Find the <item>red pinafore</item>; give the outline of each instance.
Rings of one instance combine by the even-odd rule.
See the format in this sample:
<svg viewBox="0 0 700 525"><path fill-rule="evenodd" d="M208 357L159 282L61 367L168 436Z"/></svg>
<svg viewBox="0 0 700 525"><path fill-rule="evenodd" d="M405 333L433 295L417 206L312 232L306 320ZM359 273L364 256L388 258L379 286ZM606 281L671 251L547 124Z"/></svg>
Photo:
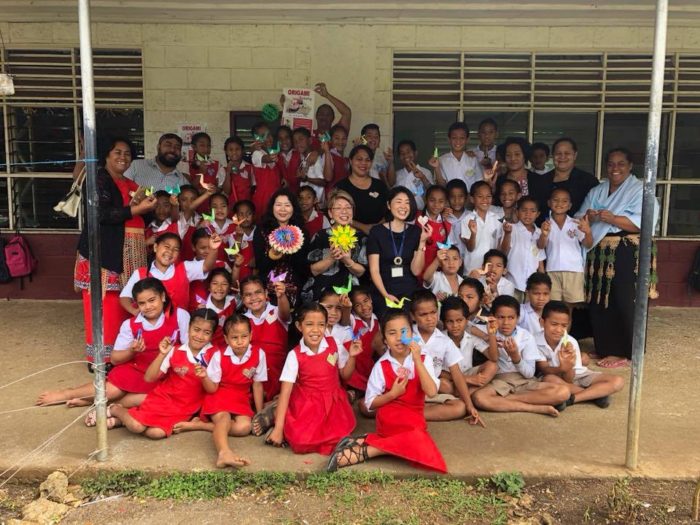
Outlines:
<svg viewBox="0 0 700 525"><path fill-rule="evenodd" d="M306 222L304 226L309 239L313 238L315 234L319 232L323 227L324 219L324 215L320 212L316 211L316 218Z"/></svg>
<svg viewBox="0 0 700 525"><path fill-rule="evenodd" d="M189 282L189 297L188 310L190 313L199 308L203 308L206 304L209 292L206 286L206 279L201 280L194 280ZM228 268L226 262L218 259L215 264L215 268Z"/></svg>
<svg viewBox="0 0 700 525"><path fill-rule="evenodd" d="M265 399L270 401L275 395L279 394L280 388L280 383L279 379L286 359L287 353L288 328L279 320L276 306L263 320L260 324L256 324L255 320L252 315L248 315L251 320L251 344L264 350L266 355L267 373L268 378L264 385Z"/></svg>
<svg viewBox="0 0 700 525"><path fill-rule="evenodd" d="M246 361L240 364L233 363L230 356L224 355L224 351L220 351L222 376L217 391L212 394L207 394L204 399L202 410L202 415L210 415L220 412L224 412L251 417L255 414L252 408L252 392L253 378L261 359L261 349L252 345L251 355Z"/></svg>
<svg viewBox="0 0 700 525"><path fill-rule="evenodd" d="M238 303L233 298L227 306L218 312L218 322L211 340L212 345L219 348L226 348L226 343L224 339L223 327L227 318L235 312Z"/></svg>
<svg viewBox="0 0 700 525"><path fill-rule="evenodd" d="M138 330L142 329L141 336L145 345L145 351L136 353L130 361L116 365L109 373L107 379L113 385L126 392L137 393L148 393L156 387L157 382L150 383L145 381L144 374L159 352L159 345L163 338L170 337L179 328L176 310L165 311L165 318L161 327L154 330L143 330L141 325L133 317L129 322L135 340L138 335Z"/></svg>
<svg viewBox="0 0 700 525"><path fill-rule="evenodd" d="M379 323L375 318L371 331L363 320L356 318L352 328L353 334L358 333L363 328L367 330L360 338L362 345L362 353L356 357L356 363L354 372L346 384L351 387L361 391L365 391L367 386L368 379L375 362L373 356L372 341L379 328ZM345 342L346 349L349 349L352 341Z"/></svg>
<svg viewBox="0 0 700 525"><path fill-rule="evenodd" d="M129 414L145 426L161 428L169 436L171 435L175 424L190 420L200 409L205 394L201 379L195 375L194 369L195 365L194 356L189 357L190 351L181 347L171 351L170 366L164 377L151 392L150 391L140 406L129 409Z"/></svg>
<svg viewBox="0 0 700 525"><path fill-rule="evenodd" d="M219 162L215 160L210 160L208 161L197 161L199 166L195 165L194 160L190 165L190 178L193 184L201 194L204 190L200 183L199 173L203 174L204 183L219 187L218 180ZM208 213L210 209L208 201L206 201L197 208L198 213Z"/></svg>
<svg viewBox="0 0 700 525"><path fill-rule="evenodd" d="M280 174L276 166L272 166L264 165L263 167L253 167L256 184L252 199L255 206L256 214L256 218L260 218L264 214L268 204L272 196L281 186Z"/></svg>
<svg viewBox="0 0 700 525"><path fill-rule="evenodd" d="M194 248L192 244L192 237L196 229L194 226L188 226L183 235L181 231L182 244L181 251L179 259L183 261L187 260L191 260L195 258Z"/></svg>
<svg viewBox="0 0 700 525"><path fill-rule="evenodd" d="M170 222L169 224L160 226L155 229L150 224L145 230L145 239L147 240L155 236L156 238L165 233L173 233L179 236L179 229L177 223Z"/></svg>
<svg viewBox="0 0 700 525"><path fill-rule="evenodd" d="M250 264L254 256L252 240L252 231L250 237L251 240L241 240L239 244L240 246L240 253L243 258L243 264L239 270L239 281L241 281L248 276L252 274L252 269Z"/></svg>
<svg viewBox="0 0 700 525"><path fill-rule="evenodd" d="M350 172L349 165L349 159L340 155L335 149L330 152L333 165L333 177L332 181L328 182L326 186L326 195L330 195L331 191L339 181L348 176Z"/></svg>
<svg viewBox="0 0 700 525"><path fill-rule="evenodd" d="M425 254L425 263L424 268L427 268L436 258L438 249L437 242L445 243L449 235L451 228L451 224L447 221L437 221L430 218L426 224L431 226L433 232L430 238L427 240Z"/></svg>
<svg viewBox="0 0 700 525"><path fill-rule="evenodd" d="M174 266L174 275L169 279L161 281L165 288L172 303L173 311L177 308L186 309L189 305L189 293L190 283L185 266L183 262L177 262ZM139 279L143 279L147 277L153 277L146 267L141 267L138 269L139 275Z"/></svg>
<svg viewBox="0 0 700 525"><path fill-rule="evenodd" d="M414 377L409 380L404 394L376 410L376 433L367 434L365 444L381 450L388 454L408 460L413 465L446 473L447 468L442 455L428 432L424 414L425 395L422 389L414 365ZM385 379L386 391L390 390L397 376L388 360L383 360L380 365Z"/></svg>
<svg viewBox="0 0 700 525"><path fill-rule="evenodd" d="M299 152L294 149L291 154L289 162L285 165L284 163L278 163L280 173L281 177L285 180L289 189L296 195L300 187L300 179L296 176L298 168L301 164L301 156Z"/></svg>
<svg viewBox="0 0 700 525"><path fill-rule="evenodd" d="M355 417L346 393L341 386L338 367L338 353L335 341L332 337L325 337L329 345L324 351L312 356L301 352L299 345L292 350L296 355L299 365L297 380L293 386L285 419L284 430L285 439L295 453L317 453L327 455L331 453L340 439L350 434L356 426Z"/></svg>
<svg viewBox="0 0 700 525"><path fill-rule="evenodd" d="M229 203L231 210L237 201L244 200L251 200L251 192L253 172L253 166L243 161L237 171L230 173L231 192L229 196Z"/></svg>

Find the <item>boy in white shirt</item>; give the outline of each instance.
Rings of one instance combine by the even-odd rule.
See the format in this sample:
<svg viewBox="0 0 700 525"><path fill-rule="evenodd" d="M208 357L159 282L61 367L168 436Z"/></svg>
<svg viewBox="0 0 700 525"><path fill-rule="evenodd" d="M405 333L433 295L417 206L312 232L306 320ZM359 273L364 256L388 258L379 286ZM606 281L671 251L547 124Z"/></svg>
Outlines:
<svg viewBox="0 0 700 525"><path fill-rule="evenodd" d="M469 276L479 279L484 287L485 293L483 300L484 304L490 306L496 297L504 295L513 296L515 292L514 284L504 277L509 258L502 252L493 248L485 254L483 260L483 269L479 268L470 272Z"/></svg>
<svg viewBox="0 0 700 525"><path fill-rule="evenodd" d="M490 185L482 180L474 184L470 190L470 199L474 206L474 210L463 217L460 223L460 234L462 242L466 249L464 256L464 273L468 274L475 269L480 268L485 254L490 250L498 247L503 231L502 224L496 214L490 210L492 199L492 191Z"/></svg>
<svg viewBox="0 0 700 525"><path fill-rule="evenodd" d="M495 326L489 325L489 332L495 332L499 354L498 363L499 371L492 382L474 393L474 402L480 409L498 412L532 412L556 417L564 409L571 394L566 386L540 382L534 379L536 362L540 358L535 340L531 334L517 325L520 310L520 306L515 298L508 296L500 296L493 302L492 313L497 322Z"/></svg>
<svg viewBox="0 0 700 525"><path fill-rule="evenodd" d="M515 296L521 303L524 299L527 278L536 271L544 272L544 266L545 252L536 245L541 233L540 229L534 224L539 214L539 206L537 200L528 196L521 198L517 203L517 210L518 222L514 224L503 221L503 234L499 249L508 255L508 271L509 279L514 285L516 291Z"/></svg>
<svg viewBox="0 0 700 525"><path fill-rule="evenodd" d="M396 175L393 160L393 153L391 147L382 153L380 149L380 144L381 138L379 125L372 123L363 126L359 143L365 143L374 153L372 164L370 168L370 177L381 180L390 188L395 185Z"/></svg>
<svg viewBox="0 0 700 525"><path fill-rule="evenodd" d="M420 166L416 163L417 151L415 143L410 140L404 140L399 143L397 148L400 160L403 166L396 174L396 182L394 186L402 186L407 188L414 193L417 206L419 210L423 210L425 206L424 196L426 191L431 185L435 184L435 178L429 170Z"/></svg>
<svg viewBox="0 0 700 525"><path fill-rule="evenodd" d="M548 219L543 222L537 247L546 249L547 262L546 266L547 272L552 280L551 299L556 300L562 300L571 305L585 301L584 290L584 257L582 247L592 248L593 240L589 222L585 216L580 219L573 219L568 214L572 204L570 194L565 188L557 188L551 194L548 204L551 211Z"/></svg>
<svg viewBox="0 0 700 525"><path fill-rule="evenodd" d="M443 370L448 370L454 379L454 389L459 393L459 398L438 390L439 394L435 397L426 399L425 412L425 418L429 421L444 421L464 418L465 414L471 419L478 421L479 417L477 412L472 403L470 393L459 367L462 357L458 349L450 339L437 329L438 317L438 303L434 294L427 290L418 290L412 295L410 305L411 317L414 323L413 332L421 349L427 353L426 362L426 367L432 366L436 377L440 377Z"/></svg>
<svg viewBox="0 0 700 525"><path fill-rule="evenodd" d="M542 175L552 170L547 164L550 154L550 149L545 143L532 143L530 158L529 160L531 165L531 171L539 175Z"/></svg>
<svg viewBox="0 0 700 525"><path fill-rule="evenodd" d="M550 300L551 284L551 278L545 273L539 272L535 272L527 279L526 288L526 293L527 301L521 306L521 314L518 320L518 326L524 328L536 337L542 330L540 321L542 312L544 307Z"/></svg>
<svg viewBox="0 0 700 525"><path fill-rule="evenodd" d="M551 301L543 308L541 323L544 330L537 336L537 343L540 354L536 364L538 373L544 375L543 382L566 386L572 395L566 405L587 401L591 401L600 408L607 408L610 403L609 396L623 389L624 379L619 376L592 371L582 364L580 348L576 340L567 334L570 318L569 308L566 303L559 301Z"/></svg>
<svg viewBox="0 0 700 525"><path fill-rule="evenodd" d="M496 141L498 137L498 126L496 121L492 118L486 118L479 123L477 135L479 139L479 145L471 150L475 155L483 170L491 169L496 160L496 149L497 151Z"/></svg>
<svg viewBox="0 0 700 525"><path fill-rule="evenodd" d="M454 122L448 129L448 138L450 145L451 151L440 156L439 159L441 178L447 183L454 179L461 179L466 185L468 191L476 181L482 180L483 176L481 166L474 153L465 151L469 137L469 129L465 122Z"/></svg>

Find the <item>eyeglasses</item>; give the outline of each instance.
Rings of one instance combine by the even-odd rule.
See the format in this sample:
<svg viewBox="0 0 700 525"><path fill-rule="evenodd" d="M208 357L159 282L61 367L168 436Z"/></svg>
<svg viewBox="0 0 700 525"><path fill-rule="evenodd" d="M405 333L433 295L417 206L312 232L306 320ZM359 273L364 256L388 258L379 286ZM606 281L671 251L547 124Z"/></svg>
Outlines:
<svg viewBox="0 0 700 525"><path fill-rule="evenodd" d="M335 207L331 208L332 211L337 212L352 212L353 210L353 208L348 206L349 207Z"/></svg>

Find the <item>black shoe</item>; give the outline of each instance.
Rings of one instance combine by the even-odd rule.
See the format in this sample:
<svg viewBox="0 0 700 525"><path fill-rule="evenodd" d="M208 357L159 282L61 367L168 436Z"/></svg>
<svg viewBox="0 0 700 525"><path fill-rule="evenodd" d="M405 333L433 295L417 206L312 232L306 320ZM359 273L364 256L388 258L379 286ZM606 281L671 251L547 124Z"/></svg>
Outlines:
<svg viewBox="0 0 700 525"><path fill-rule="evenodd" d="M609 396L603 396L603 397L592 400L592 404L593 403L600 408L604 409L609 407L610 405L610 400Z"/></svg>
<svg viewBox="0 0 700 525"><path fill-rule="evenodd" d="M575 394L572 393L569 398L566 402L566 405L569 406L573 405L575 402Z"/></svg>
<svg viewBox="0 0 700 525"><path fill-rule="evenodd" d="M567 401L565 401L557 405L554 405L554 407L558 412L562 412L566 409L567 405Z"/></svg>

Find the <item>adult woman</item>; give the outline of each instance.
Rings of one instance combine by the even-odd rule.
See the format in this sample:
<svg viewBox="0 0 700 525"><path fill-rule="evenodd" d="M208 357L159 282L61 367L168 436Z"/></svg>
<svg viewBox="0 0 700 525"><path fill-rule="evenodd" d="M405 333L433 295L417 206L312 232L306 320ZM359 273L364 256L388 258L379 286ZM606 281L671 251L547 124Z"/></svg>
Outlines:
<svg viewBox="0 0 700 525"><path fill-rule="evenodd" d="M374 153L368 146L358 145L353 148L349 155L351 174L337 183L336 188L347 192L353 199L355 203L354 219L352 223L353 227L368 235L373 226L380 223L383 219L385 212L384 204L387 196L387 187L381 180L372 178L370 174Z"/></svg>
<svg viewBox="0 0 700 525"><path fill-rule="evenodd" d="M343 252L340 248L330 246L329 236L336 227L352 225L355 205L353 198L346 192L341 190L335 190L331 195L328 201L328 213L333 227L319 231L311 240L308 257L311 275L305 286L305 290L309 293L309 299L318 300L323 290L333 286L346 286L350 275L354 276L353 281L357 284L358 278L363 276L366 270L367 261L365 248L366 236L360 233L357 245L350 252Z"/></svg>
<svg viewBox="0 0 700 525"><path fill-rule="evenodd" d="M367 244L370 276L373 284L373 298L375 312L382 312L386 307L386 300L397 302L400 298L409 296L420 286L417 278L424 270L426 242L432 234L432 228L428 225L422 228L410 223L415 218L417 210L414 195L406 187L396 186L389 191L387 202L388 212L388 221L374 226L370 232Z"/></svg>
<svg viewBox="0 0 700 525"><path fill-rule="evenodd" d="M554 189L562 187L569 191L572 203L570 215L574 214L580 209L584 199L590 190L598 184L598 180L591 174L575 167L578 150L576 142L572 138L564 137L555 141L552 150L555 169L540 177L544 186L544 194L535 196L540 202L540 222L548 216L546 202Z"/></svg>
<svg viewBox="0 0 700 525"><path fill-rule="evenodd" d="M586 215L590 221L594 245L588 253L586 267L586 291L597 354L603 358L597 364L602 367L613 368L628 365L631 358L635 293L643 194L643 183L631 173L632 167L629 150L618 148L610 151L606 157L607 179L588 193L577 216ZM655 256L652 260L652 271L650 297L656 297L655 280ZM655 215L659 215L657 202Z"/></svg>
<svg viewBox="0 0 700 525"><path fill-rule="evenodd" d="M274 301L273 283L268 281L271 272L275 275L285 275L286 294L292 306L296 304L301 292L301 286L308 276L308 264L307 259L309 240L304 228L304 222L299 204L295 195L285 187L274 192L268 203L266 211L262 217L260 226L256 228L253 237L253 247L256 264L262 279L266 281L268 289ZM269 257L271 247L268 238L270 233L278 227L289 225L298 226L304 233L304 241L301 249L292 255L282 255L278 260Z"/></svg>
<svg viewBox="0 0 700 525"><path fill-rule="evenodd" d="M123 176L136 154L134 146L128 139L115 138L110 143L101 159L96 178L100 224L100 241L103 325L103 336L106 357L110 353L122 322L130 315L119 304L119 293L133 272L138 268L146 265L146 249L144 237L144 223L142 215L153 210L157 200L153 197L132 198L130 194L138 189L138 184ZM86 223L80 235L74 278L75 290L82 290L87 356L88 361L94 360L94 347L92 341L92 325L90 301L90 282L88 241L90 234ZM85 212L87 201L84 197L83 204Z"/></svg>
<svg viewBox="0 0 700 525"><path fill-rule="evenodd" d="M518 183L520 187L520 192L522 196L527 196L531 194L531 185L533 190L538 187L539 177L529 171L526 167L531 148L529 143L524 139L513 137L508 137L503 145L499 146L503 152L506 169L506 174L502 174L498 175L495 182L494 197L494 201L497 205L501 205L499 196L502 184L507 180L512 180Z"/></svg>

